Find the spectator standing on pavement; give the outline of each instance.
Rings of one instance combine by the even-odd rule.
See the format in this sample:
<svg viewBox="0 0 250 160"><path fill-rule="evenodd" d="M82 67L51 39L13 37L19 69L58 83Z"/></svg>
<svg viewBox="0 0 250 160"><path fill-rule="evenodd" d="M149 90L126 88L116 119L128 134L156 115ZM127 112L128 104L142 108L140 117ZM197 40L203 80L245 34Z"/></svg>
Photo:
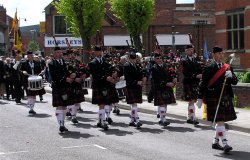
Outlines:
<svg viewBox="0 0 250 160"><path fill-rule="evenodd" d="M199 93L199 98L197 102L198 107L201 107L202 103L202 98L207 105L207 120L213 122L215 117L216 126L215 124L215 137L212 144L212 148L215 149L224 150L224 152L228 152L233 149L232 147L227 144L226 132L225 127L225 122L237 119L232 100L234 95L232 88L232 85L237 85L238 80L234 73L232 68L229 65L222 62L224 53L221 47L217 46L213 48L213 60L204 67L200 84ZM218 112L216 118L215 116L217 104L219 107ZM219 145L219 138L222 141L223 147ZM219 106L219 99L221 100ZM224 84L224 89L222 88Z"/></svg>
<svg viewBox="0 0 250 160"><path fill-rule="evenodd" d="M5 87L5 82L6 78L5 71L5 64L3 60L1 58L0 60L0 98L4 98L4 94L6 90Z"/></svg>
<svg viewBox="0 0 250 160"><path fill-rule="evenodd" d="M170 122L165 118L167 109L167 104L175 103L175 97L173 92L173 88L175 85L177 81L176 74L172 74L172 69L171 71L170 67L163 63L163 58L162 60L161 54L155 54L154 58L155 62L155 63L151 70L152 72L152 76L154 88L154 106L158 106L160 108L160 112L158 114L160 115L159 124L162 126L166 126L170 124Z"/></svg>
<svg viewBox="0 0 250 160"><path fill-rule="evenodd" d="M184 77L183 80L183 84L184 100L188 101L188 114L187 123L193 124L195 125L199 124L199 123L195 115L195 107L194 103L196 102L198 93L198 88L199 82L202 76L202 75L199 71L200 66L196 59L196 58L194 55L194 49L192 45L187 45L185 50L186 54L187 55L183 58L182 58L181 62L183 70L182 72Z"/></svg>

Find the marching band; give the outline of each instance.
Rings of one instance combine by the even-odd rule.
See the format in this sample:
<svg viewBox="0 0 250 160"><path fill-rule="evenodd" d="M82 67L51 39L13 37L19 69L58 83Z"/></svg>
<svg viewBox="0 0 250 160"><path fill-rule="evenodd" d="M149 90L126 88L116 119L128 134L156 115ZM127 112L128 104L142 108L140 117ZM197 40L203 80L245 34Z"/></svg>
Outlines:
<svg viewBox="0 0 250 160"><path fill-rule="evenodd" d="M202 103L206 103L208 111L208 121L216 121L216 135L211 148L222 150L229 152L233 148L227 144L227 140L225 136L225 122L236 119L237 118L232 103L232 90L231 85L237 84L237 79L230 67L224 66L224 70L220 71L221 66L217 68L217 63L224 65L219 57L223 51L221 47L215 47L213 51L213 56L214 60L202 66L194 55L194 47L188 44L185 51L186 55L182 57L167 58L161 52L155 51L149 62L145 61L140 53L133 50L119 56L113 56L107 53L105 55L101 46L95 46L93 51L94 55L88 64L82 64L75 56L75 52L71 49L64 51L60 48L56 46L53 55L44 59L39 54L34 58L34 53L28 50L26 59L17 53L15 59L9 57L0 59L0 95L3 99L5 92L7 101L14 98L17 104L23 103L20 101L27 96L27 105L30 109L28 113L33 115L37 114L34 109L37 94L43 101L42 95L46 93L43 86L43 80L49 82L52 89L52 106L55 107L55 114L58 122L60 134L68 131L65 125L65 116L70 117L73 124L78 124L77 112L81 107L81 102L85 102L86 89L83 88L83 84L86 79L90 77L92 82L92 103L99 106L97 127L107 130L113 122L111 115L111 110L119 116L120 110L118 107L119 100L124 99L131 108L130 121L127 125L141 128L142 124L139 118L138 107L137 103L143 103L142 98L142 90L147 81L151 81L152 88L150 102L154 99L154 106L158 107L157 114L160 126L167 127L171 123L166 119L167 105L176 103L174 89L177 84L176 64L181 65L183 76L183 98L188 102L187 111L188 109L187 123L198 125L199 123L195 114L195 102L198 107L201 107ZM222 86L224 79L226 79L225 90L222 96L221 107L215 115L216 105L220 102L218 89ZM213 75L217 75L217 71L222 73L214 79ZM174 63L170 62L177 59L182 59L178 62ZM219 137L221 139L223 146L219 146Z"/></svg>

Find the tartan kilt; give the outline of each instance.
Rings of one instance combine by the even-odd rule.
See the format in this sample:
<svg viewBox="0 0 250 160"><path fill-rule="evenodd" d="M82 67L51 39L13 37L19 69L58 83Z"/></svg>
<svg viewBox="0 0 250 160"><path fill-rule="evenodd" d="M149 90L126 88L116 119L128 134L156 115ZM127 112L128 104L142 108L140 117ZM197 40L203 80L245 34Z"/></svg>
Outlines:
<svg viewBox="0 0 250 160"><path fill-rule="evenodd" d="M112 98L113 98L111 93L110 88L106 87L108 88L95 88L97 87L93 88L92 93L92 104L108 104L108 105L112 103ZM102 93L106 92L106 95L105 95Z"/></svg>
<svg viewBox="0 0 250 160"><path fill-rule="evenodd" d="M173 88L171 87L167 87L163 89L157 88L154 90L154 106L158 106L168 104L176 103L175 97L173 92Z"/></svg>
<svg viewBox="0 0 250 160"><path fill-rule="evenodd" d="M126 100L127 104L140 103L142 103L142 87L138 85L134 86L126 86L125 90Z"/></svg>
<svg viewBox="0 0 250 160"><path fill-rule="evenodd" d="M183 98L186 102L187 101L194 99L197 99L198 95L198 91L199 85L194 83L195 84L183 84L183 95L184 93Z"/></svg>
<svg viewBox="0 0 250 160"><path fill-rule="evenodd" d="M115 86L111 86L110 89L110 93L112 97L111 103L118 103L119 101L119 97L116 89Z"/></svg>
<svg viewBox="0 0 250 160"><path fill-rule="evenodd" d="M63 100L62 96L63 94L67 94L68 96L69 97L70 97L69 92L70 94L69 89L63 88L53 88L52 86L52 106L54 107L65 106L65 107L69 105L70 105L70 101L68 97L68 100Z"/></svg>
<svg viewBox="0 0 250 160"><path fill-rule="evenodd" d="M85 101L85 98L83 92L82 85L77 83L72 83L74 84L69 85L69 89L68 94L69 92L69 101L70 105L72 105L76 103L80 103Z"/></svg>
<svg viewBox="0 0 250 160"><path fill-rule="evenodd" d="M32 90L26 89L26 92L27 96L33 96L40 95L44 95L46 92L44 88L44 86L42 89L38 90Z"/></svg>
<svg viewBox="0 0 250 160"><path fill-rule="evenodd" d="M215 122L224 121L224 122L231 121L237 119L237 117L234 108L232 99L233 98L228 95L224 95L221 100L221 101ZM206 98L207 110L207 120L213 122L215 114L219 99L219 95L218 97L212 98Z"/></svg>

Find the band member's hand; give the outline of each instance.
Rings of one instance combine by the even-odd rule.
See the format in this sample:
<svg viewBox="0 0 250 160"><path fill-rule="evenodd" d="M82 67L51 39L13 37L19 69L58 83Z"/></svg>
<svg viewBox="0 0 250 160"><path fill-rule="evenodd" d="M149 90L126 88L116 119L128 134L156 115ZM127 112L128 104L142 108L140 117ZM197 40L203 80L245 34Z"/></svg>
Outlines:
<svg viewBox="0 0 250 160"><path fill-rule="evenodd" d="M66 80L66 82L71 83L75 80L74 79L67 77Z"/></svg>
<svg viewBox="0 0 250 160"><path fill-rule="evenodd" d="M82 82L82 78L75 78L75 82L80 83Z"/></svg>
<svg viewBox="0 0 250 160"><path fill-rule="evenodd" d="M177 84L177 78L174 78L172 82L175 84Z"/></svg>
<svg viewBox="0 0 250 160"><path fill-rule="evenodd" d="M225 77L228 78L232 78L232 72L230 71L226 71L225 73Z"/></svg>
<svg viewBox="0 0 250 160"><path fill-rule="evenodd" d="M70 76L71 79L74 79L76 77L76 73L71 73Z"/></svg>
<svg viewBox="0 0 250 160"><path fill-rule="evenodd" d="M25 75L28 75L27 71L25 71L21 72Z"/></svg>
<svg viewBox="0 0 250 160"><path fill-rule="evenodd" d="M81 77L83 80L86 79L87 75L85 74L84 73Z"/></svg>
<svg viewBox="0 0 250 160"><path fill-rule="evenodd" d="M108 81L112 83L115 83L114 79L110 76L109 76L105 79Z"/></svg>
<svg viewBox="0 0 250 160"><path fill-rule="evenodd" d="M174 87L175 85L175 83L171 82L169 82L165 85L169 87Z"/></svg>
<svg viewBox="0 0 250 160"><path fill-rule="evenodd" d="M145 84L147 80L147 77L143 77L142 80L143 83Z"/></svg>
<svg viewBox="0 0 250 160"><path fill-rule="evenodd" d="M121 75L120 80L124 80L125 78L126 77L122 76Z"/></svg>
<svg viewBox="0 0 250 160"><path fill-rule="evenodd" d="M115 78L118 76L116 71L112 73L112 77Z"/></svg>
<svg viewBox="0 0 250 160"><path fill-rule="evenodd" d="M138 81L137 84L141 86L142 86L142 81Z"/></svg>
<svg viewBox="0 0 250 160"><path fill-rule="evenodd" d="M201 79L202 78L202 74L200 74L196 75L196 77L197 79Z"/></svg>
<svg viewBox="0 0 250 160"><path fill-rule="evenodd" d="M197 99L197 100L196 104L198 108L201 108L202 104L202 99Z"/></svg>

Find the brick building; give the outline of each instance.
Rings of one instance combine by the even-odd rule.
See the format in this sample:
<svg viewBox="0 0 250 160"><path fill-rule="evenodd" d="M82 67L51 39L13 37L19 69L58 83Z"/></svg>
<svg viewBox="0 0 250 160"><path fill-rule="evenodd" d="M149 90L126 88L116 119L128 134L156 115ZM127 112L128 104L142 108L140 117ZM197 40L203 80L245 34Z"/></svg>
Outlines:
<svg viewBox="0 0 250 160"><path fill-rule="evenodd" d="M215 29L214 31L215 23L214 10L215 0L195 0L195 3L187 4L176 4L176 0L155 0L155 12L153 20L147 31L142 34L142 42L147 54L151 52L155 49L155 36L162 47L164 49L171 47L175 50L184 51L184 46L191 43L190 42L188 34L190 33L198 54L202 56L201 50L203 47L204 38L208 43L208 47L211 48L215 44L214 39ZM48 55L53 49L54 45L53 38L54 35L61 47L66 47L65 38L68 38L73 46L81 46L81 40L78 39L72 36L68 29L67 25L64 21L63 16L57 14L55 7L50 3L45 9L46 24L45 39L45 50ZM107 3L107 10L104 21L99 33L99 37L95 36L93 38L93 44L99 40L96 39L100 39L108 49L116 48L114 49L123 49L127 47L126 39L130 41L128 33L120 21L115 18L109 9L110 7Z"/></svg>
<svg viewBox="0 0 250 160"><path fill-rule="evenodd" d="M6 56L4 55L8 56L10 54L11 50L11 38L9 36L9 31L10 31L13 18L12 18L6 14L6 9L2 6L0 6L0 55L2 56Z"/></svg>
<svg viewBox="0 0 250 160"><path fill-rule="evenodd" d="M241 68L250 68L250 1L248 0L216 0L216 6L215 4L216 13L215 11L216 19L216 43L220 44L223 48L225 48L228 54L232 53L236 53L237 60L233 64Z"/></svg>

